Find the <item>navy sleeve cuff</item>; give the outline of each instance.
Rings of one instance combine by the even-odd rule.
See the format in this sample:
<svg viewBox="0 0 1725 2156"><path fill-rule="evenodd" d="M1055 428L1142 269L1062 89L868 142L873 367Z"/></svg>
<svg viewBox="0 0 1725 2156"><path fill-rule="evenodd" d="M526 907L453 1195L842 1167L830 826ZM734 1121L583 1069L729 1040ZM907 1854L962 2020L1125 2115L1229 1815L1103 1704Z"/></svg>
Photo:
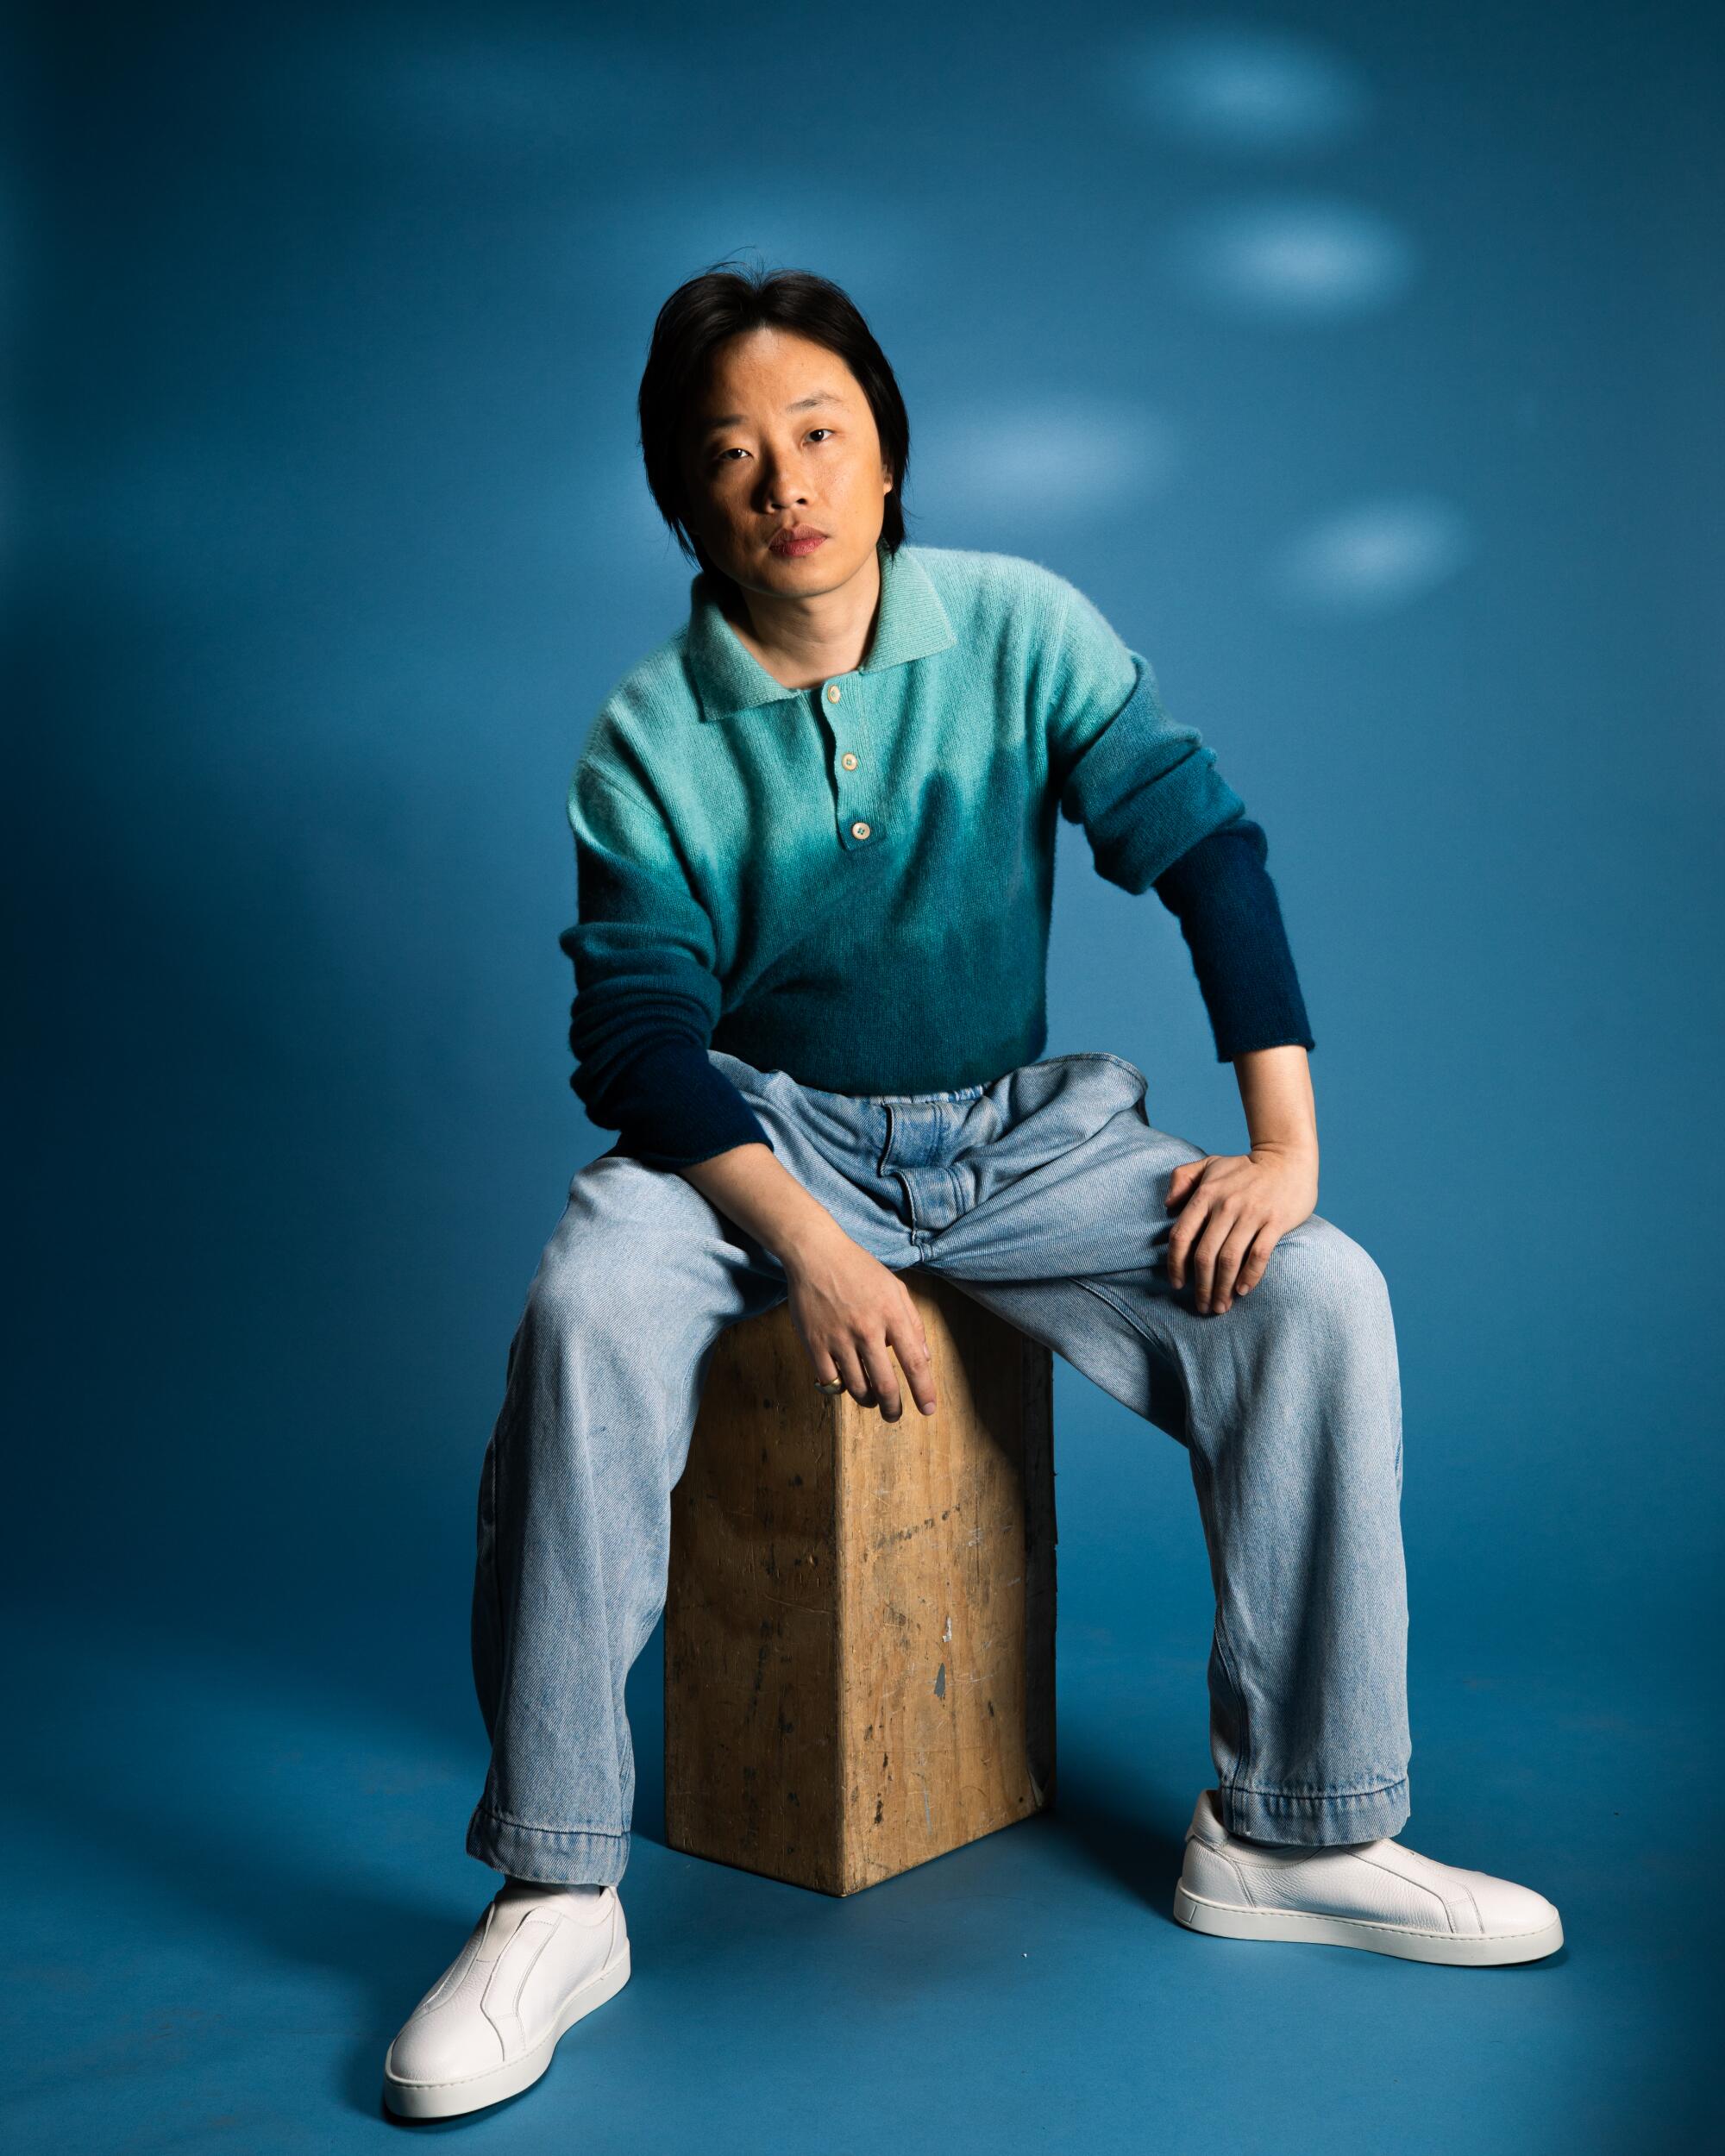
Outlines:
<svg viewBox="0 0 1725 2156"><path fill-rule="evenodd" d="M1154 886L1159 898L1178 917L1210 1021L1220 1062L1258 1049L1286 1044L1315 1047L1274 885L1265 867L1267 839L1256 821L1242 817L1202 838L1158 877Z"/></svg>
<svg viewBox="0 0 1725 2156"><path fill-rule="evenodd" d="M621 1131L616 1150L648 1165L674 1169L694 1164L741 1144L757 1142L773 1149L768 1133L739 1089L710 1061L704 1046L688 1037L653 1040L611 1074L602 1100L583 1098L593 1120ZM571 1085L581 1094L580 1072L572 1077Z"/></svg>

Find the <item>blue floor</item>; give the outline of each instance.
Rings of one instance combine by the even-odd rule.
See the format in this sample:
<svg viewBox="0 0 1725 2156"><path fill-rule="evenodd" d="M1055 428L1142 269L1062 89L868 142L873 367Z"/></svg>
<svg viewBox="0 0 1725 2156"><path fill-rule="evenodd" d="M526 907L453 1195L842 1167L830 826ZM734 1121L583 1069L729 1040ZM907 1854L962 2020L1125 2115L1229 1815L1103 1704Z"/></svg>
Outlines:
<svg viewBox="0 0 1725 2156"><path fill-rule="evenodd" d="M1495 1971L1439 1969L1338 1948L1212 1940L1184 1932L1169 1915L1181 1833L1208 1771L1201 1640L1158 1639L1119 1622L1062 1538L1058 1809L840 1901L668 1851L662 1844L661 1634L630 1677L641 1778L637 1844L623 1887L636 1971L625 1990L567 2037L547 2078L513 2102L469 2121L403 2128L380 2111L380 2064L390 2035L454 1952L495 1880L460 1845L485 1759L453 1609L253 1639L156 1629L146 1613L101 1627L40 1612L17 1627L9 1664L28 1807L11 1820L5 1953L9 2156L173 2150L276 2156L380 2146L386 2134L464 2133L476 2147L509 2150L794 2149L800 2156L870 2156L873 2151L1151 2148L1168 2156L1263 2151L1662 2151L1703 2145L1696 2051L1713 2033L1710 1882L1690 1861L1717 1774L1675 1669L1657 1693L1649 1668L1480 1666L1414 1653L1415 1814L1403 1839L1427 1853L1527 1880L1559 1902L1569 1944L1545 1963Z"/></svg>

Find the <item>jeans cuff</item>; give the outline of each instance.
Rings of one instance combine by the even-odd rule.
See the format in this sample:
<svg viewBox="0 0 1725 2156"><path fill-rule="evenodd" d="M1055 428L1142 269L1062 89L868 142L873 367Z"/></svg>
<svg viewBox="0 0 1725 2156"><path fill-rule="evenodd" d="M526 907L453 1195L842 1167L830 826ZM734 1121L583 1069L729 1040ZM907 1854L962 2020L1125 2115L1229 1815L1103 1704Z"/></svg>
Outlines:
<svg viewBox="0 0 1725 2156"><path fill-rule="evenodd" d="M465 1845L467 1853L512 1877L547 1883L614 1884L621 1880L628 1862L631 1837L628 1830L619 1833L589 1828L557 1829L529 1826L508 1819L482 1803L476 1807L467 1826Z"/></svg>
<svg viewBox="0 0 1725 2156"><path fill-rule="evenodd" d="M1226 1831L1261 1841L1319 1846L1396 1836L1410 1815L1409 1781L1406 1776L1377 1789L1346 1793L1300 1794L1220 1785L1219 1803Z"/></svg>

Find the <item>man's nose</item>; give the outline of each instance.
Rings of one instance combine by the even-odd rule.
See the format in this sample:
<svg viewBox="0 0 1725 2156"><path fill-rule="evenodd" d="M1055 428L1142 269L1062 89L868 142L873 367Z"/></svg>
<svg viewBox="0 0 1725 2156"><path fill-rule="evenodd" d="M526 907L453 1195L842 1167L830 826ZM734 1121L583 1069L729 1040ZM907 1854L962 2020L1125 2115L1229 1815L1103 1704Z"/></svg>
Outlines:
<svg viewBox="0 0 1725 2156"><path fill-rule="evenodd" d="M762 475L763 498L770 507L781 508L793 503L800 503L807 499L806 488L799 466L794 458L775 454L768 459Z"/></svg>

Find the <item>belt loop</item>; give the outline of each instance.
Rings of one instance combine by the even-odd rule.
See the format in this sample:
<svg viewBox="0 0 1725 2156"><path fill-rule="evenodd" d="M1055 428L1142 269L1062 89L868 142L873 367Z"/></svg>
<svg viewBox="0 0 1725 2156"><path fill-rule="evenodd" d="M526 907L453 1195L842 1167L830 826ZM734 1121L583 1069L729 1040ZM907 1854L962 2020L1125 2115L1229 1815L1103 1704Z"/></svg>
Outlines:
<svg viewBox="0 0 1725 2156"><path fill-rule="evenodd" d="M886 1134L876 1162L875 1173L878 1177L885 1173L888 1161L892 1152L895 1136L894 1112L890 1103L881 1103L886 1119Z"/></svg>

